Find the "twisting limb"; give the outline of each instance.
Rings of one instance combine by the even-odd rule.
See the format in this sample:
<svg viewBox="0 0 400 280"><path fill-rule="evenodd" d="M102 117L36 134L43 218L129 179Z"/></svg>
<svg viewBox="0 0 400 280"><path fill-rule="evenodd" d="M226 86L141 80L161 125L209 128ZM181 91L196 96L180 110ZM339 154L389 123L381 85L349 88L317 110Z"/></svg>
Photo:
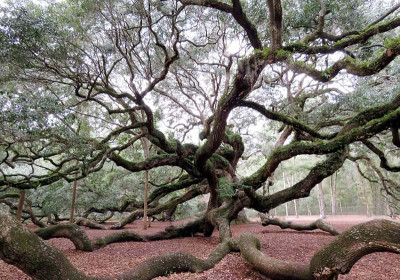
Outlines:
<svg viewBox="0 0 400 280"><path fill-rule="evenodd" d="M389 171L394 172L400 172L400 166L393 166L389 165L388 161L383 152L378 148L371 142L367 140L363 140L362 143L367 147L375 154L379 157L380 161L381 161L380 166L381 167Z"/></svg>
<svg viewBox="0 0 400 280"><path fill-rule="evenodd" d="M260 251L261 245L259 240L254 236L250 234L241 234L239 241L239 246L242 257L249 263L258 271L272 279L303 280L311 280L312 278L309 271L309 265L301 263L290 262L279 260L275 258L270 257Z"/></svg>
<svg viewBox="0 0 400 280"><path fill-rule="evenodd" d="M305 132L309 134L314 137L322 139L331 139L335 137L338 133L334 133L329 135L325 135L312 128L306 124L304 124L296 119L275 111L268 110L263 106L255 102L249 101L241 101L240 106L245 107L251 108L255 110L267 118L273 120L279 121L283 123L291 126L300 131Z"/></svg>
<svg viewBox="0 0 400 280"><path fill-rule="evenodd" d="M90 277L81 272L74 267L60 250L42 240L36 235L23 226L10 216L6 214L0 213L0 254L0 258L7 263L14 265L33 278L40 280L54 279L65 280L69 279L84 280L104 280L109 278L100 278ZM237 243L230 239L223 243L220 243L212 253L204 261L186 253L174 253L151 258L143 262L129 272L115 276L111 279L124 279L149 280L159 276L163 276L169 273L180 272L201 272L211 268L233 250L237 250Z"/></svg>
<svg viewBox="0 0 400 280"><path fill-rule="evenodd" d="M340 274L347 274L355 263L364 256L376 252L385 252L400 253L400 224L398 223L386 220L374 220L353 227L339 235L335 240L323 248L317 253L313 257L310 263L310 268L313 274L316 279L336 279L335 277Z"/></svg>
<svg viewBox="0 0 400 280"><path fill-rule="evenodd" d="M182 203L190 200L202 194L205 194L207 191L206 187L198 186L200 187L195 187L191 188L181 196L174 198L172 198L164 204L156 206L156 207L148 209L148 215L153 216L159 214L164 211L171 209ZM110 228L115 229L120 229L128 224L133 222L136 218L141 217L145 214L143 209L138 209L133 211L130 215Z"/></svg>
<svg viewBox="0 0 400 280"><path fill-rule="evenodd" d="M92 245L90 240L85 231L75 224L60 224L58 225L52 226L45 228L36 230L34 233L38 236L45 240L56 238L67 238L71 240L75 246L77 250L86 251L90 252L93 251Z"/></svg>
<svg viewBox="0 0 400 280"><path fill-rule="evenodd" d="M81 217L76 219L75 218L75 223L80 226L85 226L92 229L106 229L106 227L94 221Z"/></svg>
<svg viewBox="0 0 400 280"><path fill-rule="evenodd" d="M260 243L257 238L249 234L242 234L239 241L239 247L242 255L254 268L270 278L276 280L288 279L293 280L336 280L339 274L347 274L355 263L364 256L376 252L385 252L400 253L400 224L398 223L385 220L376 220L357 225L337 236L336 239L316 253L309 264L282 261L268 256L260 251Z"/></svg>
<svg viewBox="0 0 400 280"><path fill-rule="evenodd" d="M99 238L93 241L93 247L96 248L104 247L110 244L115 243L131 241L142 241L140 242L159 240L164 240L176 238L181 237L190 237L203 230L203 226L204 218L199 218L195 220L179 226L172 226L168 227L163 231L152 234L144 235L139 234L127 231L117 233L108 235L102 238Z"/></svg>
<svg viewBox="0 0 400 280"><path fill-rule="evenodd" d="M227 13L231 14L237 22L245 31L247 35L252 46L256 49L262 49L262 43L260 39L256 28L253 23L250 22L243 10L240 1L234 0L232 2L232 6L223 2L219 1L211 0L180 0L181 4L189 6L190 5L208 7Z"/></svg>
<svg viewBox="0 0 400 280"><path fill-rule="evenodd" d="M270 218L265 215L260 213L260 215L261 221L263 226L274 225L278 226L282 229L286 229L287 228L299 231L308 230L314 230L319 229L323 231L325 231L335 236L340 234L341 233L337 230L331 225L327 223L321 219L319 219L308 224L297 224L290 221L285 221L275 218Z"/></svg>

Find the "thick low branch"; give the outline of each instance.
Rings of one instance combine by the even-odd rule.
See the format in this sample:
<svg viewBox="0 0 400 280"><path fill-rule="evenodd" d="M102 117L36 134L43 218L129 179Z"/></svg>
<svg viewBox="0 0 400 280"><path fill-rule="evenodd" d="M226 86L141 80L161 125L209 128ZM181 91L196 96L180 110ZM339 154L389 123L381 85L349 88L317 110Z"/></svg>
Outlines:
<svg viewBox="0 0 400 280"><path fill-rule="evenodd" d="M250 234L244 234L240 236L239 245L242 257L249 263L257 270L268 277L272 279L280 280L284 279L291 280L308 280L312 279L309 271L309 267L307 264L290 262L280 260L270 257L266 255L260 251L261 245L257 238Z"/></svg>
<svg viewBox="0 0 400 280"><path fill-rule="evenodd" d="M287 229L287 228L299 231L310 230L315 230L319 229L323 231L325 231L335 236L340 234L341 233L337 230L331 225L325 222L321 219L319 219L310 223L306 224L297 224L290 221L285 221L275 218L270 218L268 217L264 214L260 214L261 221L263 226L274 225L278 226L282 229Z"/></svg>
<svg viewBox="0 0 400 280"><path fill-rule="evenodd" d="M261 212L267 212L276 207L284 203L292 200L309 196L310 192L314 186L333 174L342 166L348 155L347 150L342 150L332 154L324 161L312 168L306 177L287 189L282 190L268 196L261 196L256 193L253 187L244 187L243 189L251 201L253 208Z"/></svg>
<svg viewBox="0 0 400 280"><path fill-rule="evenodd" d="M35 234L45 240L53 238L67 238L71 240L75 246L77 250L86 251L90 252L93 251L92 244L87 235L85 231L75 224L61 224L53 226L36 230Z"/></svg>
<svg viewBox="0 0 400 280"><path fill-rule="evenodd" d="M204 218L200 218L193 221L184 224L179 226L172 226L168 227L163 231L152 234L147 235L143 235L132 232L126 231L120 232L113 234L108 235L102 238L99 238L93 241L94 248L104 247L110 244L115 243L133 241L138 242L142 242L158 240L164 240L182 237L188 237L193 236L197 233L203 231L203 226Z"/></svg>
<svg viewBox="0 0 400 280"><path fill-rule="evenodd" d="M292 280L336 280L339 274L347 274L355 263L364 256L376 252L385 252L400 253L400 224L398 223L385 220L375 220L369 222L357 225L342 233L332 242L317 252L313 257L309 265L301 263L282 261L268 256L260 251L261 246L259 240L255 237L249 234L244 234L240 236L239 245L242 256L256 269L268 277L275 280L289 279Z"/></svg>
<svg viewBox="0 0 400 280"><path fill-rule="evenodd" d="M335 240L315 254L311 261L310 266L312 273L316 279L336 279L335 277L340 274L347 274L355 263L364 256L376 252L385 252L400 253L400 224L398 223L386 220L374 220L369 222L357 225L339 235Z"/></svg>
<svg viewBox="0 0 400 280"><path fill-rule="evenodd" d="M60 250L42 240L36 235L24 227L13 218L6 214L0 213L0 254L0 258L4 261L17 267L34 279L42 280L53 279L65 280L69 279L84 280L101 280L107 278L100 278L90 277L81 272L74 267ZM201 272L211 268L216 264L230 252L236 249L236 244L232 239L218 245L214 251L204 260L192 256L186 253L174 253L151 258L143 262L129 272L119 275L114 276L113 279L124 279L149 280L159 276L164 276L169 273L182 272Z"/></svg>
<svg viewBox="0 0 400 280"><path fill-rule="evenodd" d="M153 208L148 209L148 215L151 216L159 214L164 211L171 209L182 203L190 200L202 194L206 193L206 187L193 187L179 197L173 198L161 205L159 205ZM139 209L134 211L127 217L118 223L111 227L114 229L121 229L126 225L133 222L136 218L141 217L145 214L143 209Z"/></svg>
<svg viewBox="0 0 400 280"><path fill-rule="evenodd" d="M75 219L75 223L80 226L85 226L92 229L102 229L102 230L106 229L106 227L98 223L82 217Z"/></svg>
<svg viewBox="0 0 400 280"><path fill-rule="evenodd" d="M322 140L311 142L296 142L276 149L272 152L267 161L261 168L252 175L242 180L243 184L253 186L258 185L266 181L279 165L283 161L301 154L325 154L334 152L345 147L353 142L369 138L379 132L391 127L392 123L397 122L400 118L400 94L392 102L363 111L356 116L345 125L335 138L328 140Z"/></svg>

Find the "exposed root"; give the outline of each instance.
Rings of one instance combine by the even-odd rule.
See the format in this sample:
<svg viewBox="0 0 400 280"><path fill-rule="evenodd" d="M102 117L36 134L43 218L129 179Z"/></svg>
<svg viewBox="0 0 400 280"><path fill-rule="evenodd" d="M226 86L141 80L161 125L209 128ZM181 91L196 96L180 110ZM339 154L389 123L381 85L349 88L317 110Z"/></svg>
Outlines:
<svg viewBox="0 0 400 280"><path fill-rule="evenodd" d="M261 221L263 226L274 225L278 226L282 229L287 229L287 228L299 231L310 230L314 230L319 229L323 231L327 232L335 236L340 234L341 233L337 230L331 225L325 222L324 220L320 219L317 220L308 224L297 224L289 221L285 221L275 218L270 218L268 217L264 214L260 214Z"/></svg>

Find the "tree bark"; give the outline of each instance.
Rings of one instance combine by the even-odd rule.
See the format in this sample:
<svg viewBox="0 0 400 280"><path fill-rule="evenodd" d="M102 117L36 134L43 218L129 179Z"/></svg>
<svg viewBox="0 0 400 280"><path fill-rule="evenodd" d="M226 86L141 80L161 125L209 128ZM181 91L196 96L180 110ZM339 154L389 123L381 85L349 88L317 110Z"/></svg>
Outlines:
<svg viewBox="0 0 400 280"><path fill-rule="evenodd" d="M340 274L345 274L349 273L353 265L364 256L376 252L384 252L400 253L400 224L385 220L374 220L369 222L357 225L339 235L335 240L327 245L314 255L310 263L310 268L315 279L332 280Z"/></svg>
<svg viewBox="0 0 400 280"><path fill-rule="evenodd" d="M36 230L34 233L38 236L45 240L56 238L66 238L71 240L75 246L77 250L85 251L89 252L93 251L92 243L91 242L85 231L75 224L61 224L52 226Z"/></svg>
<svg viewBox="0 0 400 280"><path fill-rule="evenodd" d="M317 252L313 257L309 265L295 262L287 262L275 259L266 255L260 251L260 244L257 238L249 234L240 235L239 246L242 255L245 260L251 264L254 268L273 280L280 280L284 279L297 280L332 280L337 279L339 274L347 274L355 263L364 256L376 252L385 252L400 253L400 224L398 223L385 220L376 220L355 226L337 236L335 240Z"/></svg>
<svg viewBox="0 0 400 280"><path fill-rule="evenodd" d="M278 226L282 229L286 229L287 228L299 231L310 230L314 230L319 229L326 232L330 233L330 234L335 236L340 234L340 232L334 228L334 227L320 219L317 220L308 224L297 224L290 222L283 221L278 219L274 219L270 218L263 214L260 214L261 221L263 226L273 225L277 225Z"/></svg>
<svg viewBox="0 0 400 280"><path fill-rule="evenodd" d="M0 254L0 258L7 263L17 267L34 279L41 280L55 279L60 280L105 280L110 278L101 278L89 277L74 267L60 250L39 238L38 236L27 229L10 216L6 214L0 213ZM197 273L211 268L226 256L230 252L237 249L236 243L232 240L227 240L226 242L220 243L212 253L205 260L199 259L185 253L174 253L151 258L143 262L129 272L113 277L113 279L128 280L128 279L143 280L149 280L159 276L164 276L169 273L182 272L192 272ZM67 226L74 226L70 224Z"/></svg>
<svg viewBox="0 0 400 280"><path fill-rule="evenodd" d="M92 229L101 229L103 230L107 228L105 226L98 223L82 217L78 218L75 221L76 224L81 226L85 226Z"/></svg>
<svg viewBox="0 0 400 280"><path fill-rule="evenodd" d="M260 251L260 244L257 238L249 234L241 235L238 242L229 237L229 234L223 234L222 241L210 255L204 260L198 259L186 253L174 253L151 258L143 262L132 270L122 275L113 276L113 279L132 279L147 280L170 273L179 272L201 272L211 268L232 251L239 250L246 261L271 279L319 279L326 280L337 279L338 274L346 274L357 261L365 255L376 252L387 252L400 253L400 224L385 220L376 220L358 225L341 234L332 242L315 254L309 265L295 262L288 262L271 258ZM37 236L9 215L0 212L0 259L19 268L34 279L57 279L61 280L74 279L83 280L106 279L100 278L88 277L74 267L60 250L43 241ZM38 231L48 233L41 236L65 236L63 229L52 231L42 229ZM229 228L229 223L227 219L221 218L217 223L220 230L226 232L225 227ZM197 229L203 224L202 218L193 222L192 225ZM69 228L78 226L69 224ZM172 227L171 232L177 229Z"/></svg>
<svg viewBox="0 0 400 280"><path fill-rule="evenodd" d="M273 258L266 255L260 251L261 245L257 238L250 234L241 234L239 241L239 246L241 253L242 257L249 263L257 270L268 277L272 279L278 279L282 280L286 279L295 280L307 280L312 279L309 270L309 265L301 263L289 262L284 261Z"/></svg>

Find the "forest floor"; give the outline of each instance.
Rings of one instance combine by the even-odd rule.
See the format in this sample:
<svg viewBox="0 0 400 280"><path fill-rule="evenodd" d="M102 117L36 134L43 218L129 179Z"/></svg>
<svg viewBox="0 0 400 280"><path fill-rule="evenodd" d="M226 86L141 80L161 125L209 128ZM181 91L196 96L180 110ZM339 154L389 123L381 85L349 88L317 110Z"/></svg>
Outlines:
<svg viewBox="0 0 400 280"><path fill-rule="evenodd" d="M133 242L112 244L106 247L90 253L77 251L68 239L53 239L48 241L62 250L77 268L92 276L112 276L129 270L147 258L171 252L182 251L189 253L199 258L205 258L214 249L218 242L218 231L209 238L198 236L171 240L142 243ZM333 236L319 230L313 231L298 232L291 230L282 230L276 226L263 227L258 222L253 224L237 225L232 226L233 236L237 237L246 232L254 234L260 239L262 246L262 251L271 256L282 260L302 262L309 262L315 252L323 246L333 240ZM172 274L162 277L158 277L157 280L204 280L208 279L229 280L243 279L254 280L265 280L270 279L258 273L240 257L240 253L232 253L227 256L218 264L214 268L203 273L194 274L190 273ZM339 277L340 279L353 280L373 279L378 280L400 280L400 255L385 253L374 253L363 258L356 264L348 275ZM329 216L326 221L342 231L358 223L373 219L362 216ZM0 260L0 279L31 279L15 267L6 264ZM153 222L151 228L146 232L150 233L160 231L173 223L167 222ZM111 230L86 230L91 239L100 237L116 231ZM142 220L127 226L127 230L144 233ZM298 219L290 217L293 221L302 223L317 219L317 216L303 216Z"/></svg>

